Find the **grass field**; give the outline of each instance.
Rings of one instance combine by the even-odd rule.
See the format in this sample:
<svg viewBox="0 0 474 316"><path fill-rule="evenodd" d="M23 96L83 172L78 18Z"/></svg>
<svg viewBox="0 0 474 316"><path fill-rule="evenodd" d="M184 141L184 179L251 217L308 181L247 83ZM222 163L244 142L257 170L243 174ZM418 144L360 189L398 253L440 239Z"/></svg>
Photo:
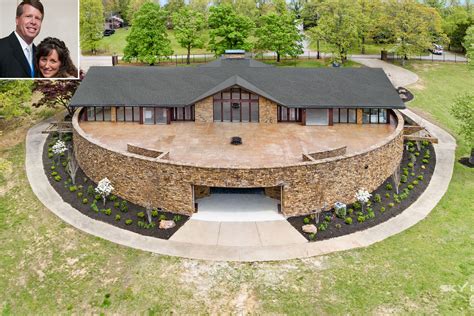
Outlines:
<svg viewBox="0 0 474 316"><path fill-rule="evenodd" d="M37 200L29 187L24 168L26 126L4 134L0 140L0 308L2 315L47 314L190 314L252 313L313 315L340 314L425 314L466 315L474 313L474 255L473 238L474 209L472 201L474 194L474 171L456 163L453 178L448 191L439 204L426 219L409 230L366 248L307 259L265 263L236 263L210 262L175 258L152 254L127 248L90 236L75 229L58 219ZM421 82L409 88L415 93L415 99L410 107L424 113L456 135L456 124L448 110L456 94L473 88L474 76L464 64L429 64L413 63L410 67L420 75ZM458 138L457 158L468 153L468 146Z"/></svg>

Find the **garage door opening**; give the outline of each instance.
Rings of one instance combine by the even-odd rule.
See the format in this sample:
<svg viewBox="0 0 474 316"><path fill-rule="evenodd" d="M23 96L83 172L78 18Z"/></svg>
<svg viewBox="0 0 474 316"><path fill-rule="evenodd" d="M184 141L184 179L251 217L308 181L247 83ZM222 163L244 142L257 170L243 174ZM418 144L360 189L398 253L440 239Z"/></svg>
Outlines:
<svg viewBox="0 0 474 316"><path fill-rule="evenodd" d="M284 220L284 218L280 211L281 187L261 188L234 188L212 187L195 186L194 188L197 211L192 217L193 219L213 221L230 221L234 222L259 221Z"/></svg>

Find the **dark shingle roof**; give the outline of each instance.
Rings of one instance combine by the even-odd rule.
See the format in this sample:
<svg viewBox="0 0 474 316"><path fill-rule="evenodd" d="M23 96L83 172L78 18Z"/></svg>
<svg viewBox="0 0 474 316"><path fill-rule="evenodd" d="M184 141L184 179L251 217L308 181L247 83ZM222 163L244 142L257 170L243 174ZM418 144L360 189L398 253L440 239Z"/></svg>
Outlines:
<svg viewBox="0 0 474 316"><path fill-rule="evenodd" d="M274 67L249 59L221 59L199 67L168 68L156 67L92 67L73 97L70 106L117 105L133 106L137 105L176 106L187 106L227 88L237 85L282 105L290 107L322 108L329 107L405 108L401 99L382 69L366 68L288 68Z"/></svg>

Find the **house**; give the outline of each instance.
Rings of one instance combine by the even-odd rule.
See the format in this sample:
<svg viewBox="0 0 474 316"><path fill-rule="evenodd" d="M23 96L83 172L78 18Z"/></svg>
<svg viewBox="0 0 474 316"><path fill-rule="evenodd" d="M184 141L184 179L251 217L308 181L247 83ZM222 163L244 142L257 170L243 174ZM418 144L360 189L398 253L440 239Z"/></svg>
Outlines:
<svg viewBox="0 0 474 316"><path fill-rule="evenodd" d="M119 195L141 205L147 205L189 215L196 211L198 200L211 194L216 189L258 188L267 195L278 200L284 215L308 214L337 201L353 202L355 191L361 187L373 190L392 174L400 162L403 150L403 120L397 109L406 108L382 69L362 68L287 68L270 66L237 54L232 54L198 67L167 68L155 67L92 67L72 99L71 106L81 108L73 118L75 154L81 167L95 182L106 176L111 180ZM241 138L243 145L230 144L233 137Z"/></svg>

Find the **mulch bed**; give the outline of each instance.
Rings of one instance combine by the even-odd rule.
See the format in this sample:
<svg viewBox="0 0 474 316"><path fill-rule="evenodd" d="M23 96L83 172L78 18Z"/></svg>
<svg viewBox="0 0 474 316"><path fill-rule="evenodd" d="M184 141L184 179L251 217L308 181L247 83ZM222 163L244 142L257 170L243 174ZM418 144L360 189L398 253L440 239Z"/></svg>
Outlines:
<svg viewBox="0 0 474 316"><path fill-rule="evenodd" d="M55 170L62 179L57 182L51 174L55 158L48 158L48 150L54 142L53 136L49 135L47 139L43 152L43 166L50 183L62 198L67 203L88 217L107 223L111 225L143 235L150 236L162 239L169 239L178 229L184 225L190 216L179 215L179 221L176 214L159 210L157 216L152 219L156 226L147 228L137 226L139 221L148 223L146 218L140 218L136 215L140 212L146 213L145 208L127 201L128 211L124 212L113 206L115 202L121 203L124 200L117 197L117 201L111 201L108 198L104 207L102 199L96 202L99 212L92 211L91 205L95 198L95 194L91 195L87 193L89 186L97 187L95 183L87 177L81 169L78 170L76 177L76 186L80 189L72 193L69 188L71 186L69 174L65 172L66 168L61 163L56 165ZM166 230L158 228L160 216L170 220L175 219L176 226ZM107 216L102 210L110 209L113 212ZM88 198L88 204L81 203L84 198ZM133 220L132 224L127 225L125 220ZM67 154L61 160L61 162L67 161ZM120 220L116 220L116 214L120 215ZM82 197L78 197L78 192L82 192ZM66 141L67 145L71 141Z"/></svg>
<svg viewBox="0 0 474 316"><path fill-rule="evenodd" d="M458 161L465 166L469 167L470 168L474 168L474 164L471 164L469 161L469 157L463 157L458 160Z"/></svg>
<svg viewBox="0 0 474 316"><path fill-rule="evenodd" d="M305 223L305 218L309 219L311 224L315 224L315 215L298 216L288 218L289 223L303 235L308 241L324 240L360 231L377 225L394 217L402 212L418 199L430 182L436 163L436 157L434 149L431 144L427 144L420 152L412 171L410 167L406 183L401 183L399 187L400 195L409 184L413 185L413 189L409 190L408 198L403 199L398 203L394 201L393 194L396 193L394 186L391 191L386 189L387 184L394 185L391 176L380 186L375 191L371 192L371 207L375 216L374 218L368 218L362 222L358 222L358 216L353 204L347 205L347 210L354 209L353 215L345 215L352 218L352 224L346 224L344 218L340 218L336 216L333 210L321 212L319 215L318 231L314 236L303 232L302 227ZM403 168L407 168L407 165L410 161L410 153L405 147L403 157L400 168L403 176ZM431 154L427 164L422 163L423 157L427 148ZM374 202L374 198L377 193L382 197L379 203ZM367 216L367 210L368 206L364 206L363 216ZM422 182L416 178L420 175L424 175ZM324 230L320 229L322 223L328 227ZM411 183L415 180L419 181L416 186ZM386 193L390 193L390 198L385 197ZM389 203L394 203L394 206L390 208ZM386 208L384 212L380 211L382 207ZM415 153L418 148L414 145ZM426 169L421 169L423 164ZM410 174L414 172L414 177Z"/></svg>

